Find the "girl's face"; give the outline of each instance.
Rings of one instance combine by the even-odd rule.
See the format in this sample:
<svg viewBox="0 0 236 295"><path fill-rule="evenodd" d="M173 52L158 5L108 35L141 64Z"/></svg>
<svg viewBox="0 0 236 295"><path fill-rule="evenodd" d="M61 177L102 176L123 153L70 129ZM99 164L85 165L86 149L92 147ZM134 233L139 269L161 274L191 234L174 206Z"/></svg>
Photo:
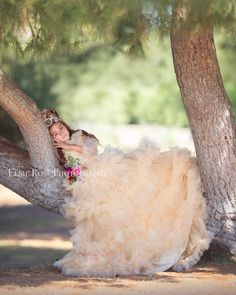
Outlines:
<svg viewBox="0 0 236 295"><path fill-rule="evenodd" d="M55 122L50 129L50 134L55 141L60 142L64 142L69 140L70 139L70 135L68 129L60 122Z"/></svg>

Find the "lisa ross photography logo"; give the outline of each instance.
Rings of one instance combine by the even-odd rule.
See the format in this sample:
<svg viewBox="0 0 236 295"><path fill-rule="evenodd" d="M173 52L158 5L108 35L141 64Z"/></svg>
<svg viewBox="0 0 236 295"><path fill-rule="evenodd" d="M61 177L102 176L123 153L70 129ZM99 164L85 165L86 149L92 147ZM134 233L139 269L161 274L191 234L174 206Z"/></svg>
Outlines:
<svg viewBox="0 0 236 295"><path fill-rule="evenodd" d="M69 171L67 170L64 171L59 169L47 170L49 171L35 169L35 168L24 170L19 169L19 170L9 168L8 171L8 176L11 177L44 177L46 176L50 178L57 177L63 177L68 178L68 176L72 176L76 177L84 175L86 176L101 177L105 175L105 171L97 171L93 170L89 171L81 169L79 171L78 169Z"/></svg>
<svg viewBox="0 0 236 295"><path fill-rule="evenodd" d="M23 170L19 169L19 170L9 168L8 171L8 176L11 177L42 177L46 176L50 177L63 176L66 174L65 171L64 171L57 169L49 170L47 171L43 170L39 170L35 168L32 168L27 170Z"/></svg>
<svg viewBox="0 0 236 295"><path fill-rule="evenodd" d="M46 177L50 178L61 177L65 178L68 182L70 184L74 183L76 181L80 181L82 178L82 176L89 176L97 178L97 177L101 177L105 175L105 172L101 170L97 171L88 169L81 164L79 159L77 158L73 158L72 156L68 156L66 163L64 165L64 170L59 169L55 168L51 170L47 169L43 170L39 170L35 168L30 169L28 170L24 170L8 169L8 176L11 177L26 177L24 178L33 177Z"/></svg>

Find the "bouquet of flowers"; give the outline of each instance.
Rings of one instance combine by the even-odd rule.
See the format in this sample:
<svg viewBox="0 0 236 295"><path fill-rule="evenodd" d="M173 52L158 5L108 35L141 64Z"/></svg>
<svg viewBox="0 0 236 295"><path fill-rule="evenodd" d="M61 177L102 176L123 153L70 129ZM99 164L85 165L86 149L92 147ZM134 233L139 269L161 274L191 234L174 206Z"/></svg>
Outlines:
<svg viewBox="0 0 236 295"><path fill-rule="evenodd" d="M70 155L68 155L67 160L67 161L64 165L66 174L66 178L70 183L71 184L78 179L81 173L81 168L82 166L79 159L77 157L76 159L74 158Z"/></svg>

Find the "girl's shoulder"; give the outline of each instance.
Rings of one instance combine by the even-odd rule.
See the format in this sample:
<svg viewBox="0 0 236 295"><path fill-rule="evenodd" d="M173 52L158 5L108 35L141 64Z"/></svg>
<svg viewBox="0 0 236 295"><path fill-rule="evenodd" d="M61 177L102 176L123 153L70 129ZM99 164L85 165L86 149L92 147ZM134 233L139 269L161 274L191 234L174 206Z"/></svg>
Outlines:
<svg viewBox="0 0 236 295"><path fill-rule="evenodd" d="M74 144L81 144L83 140L83 136L82 131L80 128L79 130L72 134L70 140L67 141L67 143Z"/></svg>

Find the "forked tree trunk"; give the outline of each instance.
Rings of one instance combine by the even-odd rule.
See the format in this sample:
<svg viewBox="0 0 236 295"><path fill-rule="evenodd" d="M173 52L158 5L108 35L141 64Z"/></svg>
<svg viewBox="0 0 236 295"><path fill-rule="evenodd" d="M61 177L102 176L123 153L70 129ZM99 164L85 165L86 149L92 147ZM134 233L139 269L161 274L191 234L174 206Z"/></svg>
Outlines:
<svg viewBox="0 0 236 295"><path fill-rule="evenodd" d="M180 16L184 20L183 11L177 10L174 15L171 32L171 41L174 64L177 79L190 125L195 146L198 163L208 205L209 214L208 229L215 233L215 240L223 246L228 248L232 253L236 254L236 132L234 119L231 104L224 88L218 62L214 43L213 32L211 28L202 26L190 32L187 28L187 21L183 22L181 27L179 20Z"/></svg>
<svg viewBox="0 0 236 295"><path fill-rule="evenodd" d="M62 185L63 176L61 168L55 155L55 151L47 128L41 117L41 113L37 107L36 103L20 90L17 87L14 82L9 79L4 73L0 72L0 107L6 110L11 117L18 125L23 135L27 147L27 151L20 148L0 137L0 183L17 193L30 202L45 209L56 213L63 214L63 207L66 197L70 197L70 193L65 190Z"/></svg>

